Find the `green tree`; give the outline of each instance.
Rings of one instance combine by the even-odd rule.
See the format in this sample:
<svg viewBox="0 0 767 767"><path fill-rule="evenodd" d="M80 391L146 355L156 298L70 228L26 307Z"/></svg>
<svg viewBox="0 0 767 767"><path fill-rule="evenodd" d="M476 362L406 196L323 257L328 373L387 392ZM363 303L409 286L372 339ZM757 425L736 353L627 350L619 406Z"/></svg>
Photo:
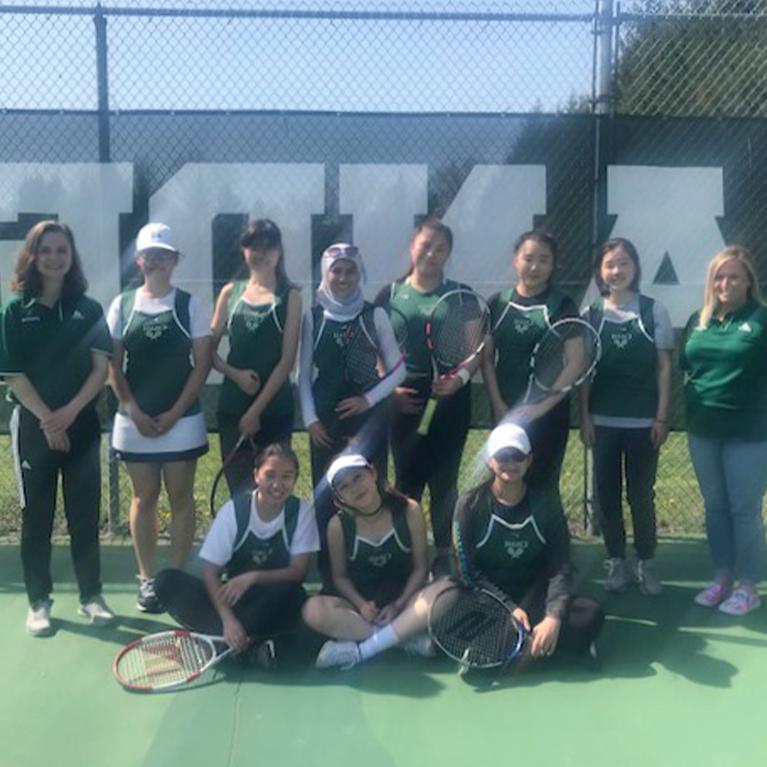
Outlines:
<svg viewBox="0 0 767 767"><path fill-rule="evenodd" d="M616 83L616 106L619 113L645 115L767 117L767 2L763 0L646 0L636 4L635 12L647 15L642 20L625 22L621 25Z"/></svg>

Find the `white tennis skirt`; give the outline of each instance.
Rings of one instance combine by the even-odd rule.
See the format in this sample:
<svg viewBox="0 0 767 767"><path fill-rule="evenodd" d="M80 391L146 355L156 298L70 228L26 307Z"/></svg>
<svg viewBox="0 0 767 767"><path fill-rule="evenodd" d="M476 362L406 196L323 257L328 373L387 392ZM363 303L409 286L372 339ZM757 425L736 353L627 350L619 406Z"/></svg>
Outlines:
<svg viewBox="0 0 767 767"><path fill-rule="evenodd" d="M156 437L147 437L141 434L132 420L127 416L119 412L115 415L111 445L119 459L130 462L165 462L191 460L208 452L208 443L205 419L202 412L183 417L166 433Z"/></svg>

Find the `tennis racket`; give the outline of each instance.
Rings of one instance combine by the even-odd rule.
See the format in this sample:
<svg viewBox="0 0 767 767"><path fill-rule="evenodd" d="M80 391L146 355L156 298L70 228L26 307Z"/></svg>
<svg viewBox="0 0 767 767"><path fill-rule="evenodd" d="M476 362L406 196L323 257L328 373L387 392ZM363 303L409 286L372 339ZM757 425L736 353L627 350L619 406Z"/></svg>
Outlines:
<svg viewBox="0 0 767 767"><path fill-rule="evenodd" d="M250 448L255 449L251 438L245 435L241 435L235 445L225 457L220 468L216 474L212 484L209 499L209 505L211 518L215 517L217 511L231 498L231 494L228 484L225 480L225 473L227 468L232 464L241 448L245 445L246 441L250 441Z"/></svg>
<svg viewBox="0 0 767 767"><path fill-rule="evenodd" d="M525 401L544 399L553 394L563 394L578 386L590 377L601 355L601 343L599 335L591 324L579 318L565 318L554 323L546 332L535 347L530 362L531 372Z"/></svg>
<svg viewBox="0 0 767 767"><path fill-rule="evenodd" d="M481 354L490 331L491 324L490 311L484 299L468 288L461 288L448 292L440 298L433 308L426 326L426 340L431 357L433 382L442 377L454 375L471 364ZM423 437L428 433L438 402L437 397L432 393L428 400L416 432Z"/></svg>
<svg viewBox="0 0 767 767"><path fill-rule="evenodd" d="M509 606L491 591L481 588L468 589L458 585L445 589L435 599L428 614L428 630L435 644L447 655L460 663L459 673L463 673L470 668L481 669L498 668L503 670L523 652L528 635L521 623L515 619Z"/></svg>
<svg viewBox="0 0 767 767"><path fill-rule="evenodd" d="M182 630L173 630L145 636L126 645L117 655L113 663L113 674L120 685L129 690L149 692L169 689L192 682L227 656L231 651L223 637L203 635Z"/></svg>

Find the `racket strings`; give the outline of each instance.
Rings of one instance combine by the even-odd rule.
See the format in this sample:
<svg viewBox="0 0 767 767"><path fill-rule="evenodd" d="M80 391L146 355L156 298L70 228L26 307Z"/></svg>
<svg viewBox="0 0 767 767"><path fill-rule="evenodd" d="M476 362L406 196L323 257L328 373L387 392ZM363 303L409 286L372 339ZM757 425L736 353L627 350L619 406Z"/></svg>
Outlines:
<svg viewBox="0 0 767 767"><path fill-rule="evenodd" d="M507 609L498 601L481 592L468 591L457 595L446 592L437 600L446 603L442 605L436 603L432 609L431 631L435 640L445 653L459 661L473 667L491 667L501 665L517 646L519 635Z"/></svg>
<svg viewBox="0 0 767 767"><path fill-rule="evenodd" d="M589 325L581 320L563 320L551 327L536 347L533 360L533 375L537 384L545 390L565 390L582 383L591 372L599 356L600 350L599 337Z"/></svg>
<svg viewBox="0 0 767 767"><path fill-rule="evenodd" d="M183 635L158 637L140 643L125 653L118 664L117 671L125 683L136 686L149 687L160 687L184 681L204 668L213 656L213 650L207 643L199 641L192 637Z"/></svg>
<svg viewBox="0 0 767 767"><path fill-rule="evenodd" d="M482 344L489 332L490 322L489 313L478 296L459 294L444 301L430 323L430 337L435 358L443 365L450 368L456 367L473 355Z"/></svg>

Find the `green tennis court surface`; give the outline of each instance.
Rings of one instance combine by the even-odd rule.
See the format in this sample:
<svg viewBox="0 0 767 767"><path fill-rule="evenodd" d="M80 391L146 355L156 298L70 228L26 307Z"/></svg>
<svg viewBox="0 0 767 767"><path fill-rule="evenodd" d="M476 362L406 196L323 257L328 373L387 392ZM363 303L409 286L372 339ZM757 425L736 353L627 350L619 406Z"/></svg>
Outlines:
<svg viewBox="0 0 767 767"><path fill-rule="evenodd" d="M106 546L103 552L106 592L110 605L122 615L119 627L95 630L78 618L67 549L59 546L55 554L57 634L49 639L32 639L23 632L26 602L21 584L17 546L0 546L0 605L4 625L0 640L0 730L3 734L0 764L17 767L69 767L75 765L221 767L271 765L275 767L421 765L597 765L763 765L767 752L764 731L764 692L767 688L767 607L739 621L690 604L707 571L707 555L703 541L663 542L659 557L668 586L664 596L652 600L635 593L606 599L601 588L601 545L589 543L576 544L576 555L585 581L584 590L600 599L610 615L601 642L602 670L572 667L557 662L504 678L499 686L457 678L450 662L405 658L396 652L348 673L321 673L311 669L269 674L240 667L213 672L198 689L152 696L125 693L113 680L109 666L118 648L141 632L158 630L168 622L143 616L135 610L132 551L124 546Z"/></svg>

